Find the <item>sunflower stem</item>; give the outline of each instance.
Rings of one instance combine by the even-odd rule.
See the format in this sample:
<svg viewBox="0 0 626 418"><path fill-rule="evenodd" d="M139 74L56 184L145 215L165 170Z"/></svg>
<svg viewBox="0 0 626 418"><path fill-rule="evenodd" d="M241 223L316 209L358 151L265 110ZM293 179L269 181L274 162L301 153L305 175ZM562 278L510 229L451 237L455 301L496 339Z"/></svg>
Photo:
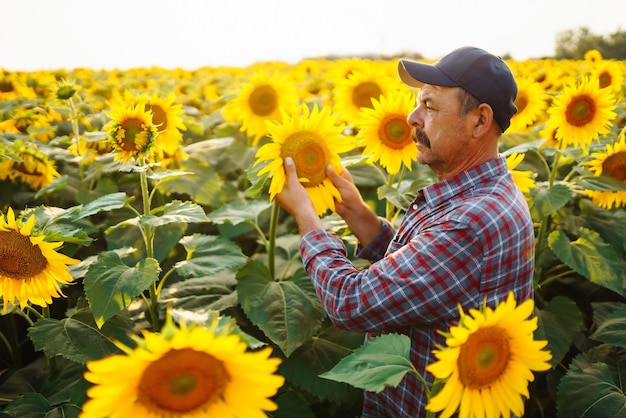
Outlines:
<svg viewBox="0 0 626 418"><path fill-rule="evenodd" d="M154 332L160 332L160 325L157 311L159 294L159 289L157 286L157 280L152 282L150 289L150 302L148 306L150 321ZM140 173L140 183L142 196L143 210L144 216L151 214L151 200L148 188L147 172L143 169ZM151 225L141 224L141 229L144 237L146 249L146 258L154 258L154 229ZM141 159L141 165L145 166L145 160Z"/></svg>
<svg viewBox="0 0 626 418"><path fill-rule="evenodd" d="M272 278L276 277L275 276L275 257L276 237L280 210L280 206L274 201L272 208L271 216L270 221L269 238L267 247L268 261L268 267Z"/></svg>
<svg viewBox="0 0 626 418"><path fill-rule="evenodd" d="M83 157L82 150L82 142L78 122L77 114L75 106L73 101L71 97L67 99L70 110L70 117L73 133L75 139L76 149L76 153L81 161ZM83 179L84 177L84 166L80 160L79 165L80 178Z"/></svg>

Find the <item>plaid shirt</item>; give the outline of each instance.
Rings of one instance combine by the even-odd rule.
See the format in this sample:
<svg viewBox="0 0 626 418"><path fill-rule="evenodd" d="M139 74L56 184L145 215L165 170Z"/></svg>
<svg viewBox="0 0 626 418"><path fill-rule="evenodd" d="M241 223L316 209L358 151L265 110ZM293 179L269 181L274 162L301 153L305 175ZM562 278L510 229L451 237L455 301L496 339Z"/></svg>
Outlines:
<svg viewBox="0 0 626 418"><path fill-rule="evenodd" d="M418 371L432 384L433 378L424 368L435 360L431 350L438 344L443 345L445 340L438 331L447 331L459 320L458 303L466 310L479 307L485 302L492 307L505 299L509 291L513 291L518 302L533 297L534 231L527 204L508 171L504 157L499 157L453 177L421 189L405 215L397 231L384 219L376 240L360 250L357 255L372 262L367 269L357 270L348 258L345 246L339 238L323 230L311 231L303 237L300 248L302 259L328 315L338 328L367 332L365 341L384 333L402 333L411 338L411 360ZM387 388L380 393L365 393L363 414L367 416L399 418L424 416L426 400L423 386L415 376L408 374L396 388Z"/></svg>

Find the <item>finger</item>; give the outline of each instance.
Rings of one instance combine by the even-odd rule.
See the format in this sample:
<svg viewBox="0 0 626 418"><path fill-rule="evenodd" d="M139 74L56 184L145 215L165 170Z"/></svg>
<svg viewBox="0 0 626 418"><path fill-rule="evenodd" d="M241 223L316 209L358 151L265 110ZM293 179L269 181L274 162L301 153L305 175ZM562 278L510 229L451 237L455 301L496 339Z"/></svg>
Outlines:
<svg viewBox="0 0 626 418"><path fill-rule="evenodd" d="M287 179L289 182L292 178L297 180L298 179L297 174L295 163L292 157L286 157L284 161L285 171Z"/></svg>

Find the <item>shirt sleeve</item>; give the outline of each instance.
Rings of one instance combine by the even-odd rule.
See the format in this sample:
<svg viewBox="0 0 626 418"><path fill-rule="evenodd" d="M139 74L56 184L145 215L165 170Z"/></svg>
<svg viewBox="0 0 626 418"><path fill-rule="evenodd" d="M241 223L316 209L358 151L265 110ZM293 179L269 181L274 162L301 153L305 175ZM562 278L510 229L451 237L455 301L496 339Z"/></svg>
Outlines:
<svg viewBox="0 0 626 418"><path fill-rule="evenodd" d="M365 247L358 246L357 249L356 256L367 260L371 262L377 261L383 258L389 245L393 238L396 231L386 218L381 218L381 228L374 240Z"/></svg>
<svg viewBox="0 0 626 418"><path fill-rule="evenodd" d="M387 255L363 270L357 270L346 256L345 246L338 238L322 230L313 231L303 237L301 245L301 253L304 265L315 285L317 292L328 315L338 327L352 330L374 332L412 325L453 319L458 317L458 303L467 306L480 306L478 282L481 274L482 246L474 231L466 225L458 225L453 222L444 222L421 233L406 243L391 241Z"/></svg>

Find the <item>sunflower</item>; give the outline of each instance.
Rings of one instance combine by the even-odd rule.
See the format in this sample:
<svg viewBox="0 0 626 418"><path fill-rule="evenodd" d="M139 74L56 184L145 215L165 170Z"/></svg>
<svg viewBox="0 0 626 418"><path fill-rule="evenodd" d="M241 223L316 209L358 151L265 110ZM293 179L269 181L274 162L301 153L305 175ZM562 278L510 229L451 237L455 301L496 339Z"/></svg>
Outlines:
<svg viewBox="0 0 626 418"><path fill-rule="evenodd" d="M380 96L387 96L391 90L403 90L397 81L392 78L384 68L376 65L372 65L366 69L359 70L355 70L344 79L338 80L333 90L334 94L334 112L339 115L341 120L349 125L354 125L356 120L359 116L362 108L373 108L373 104L372 99L379 99Z"/></svg>
<svg viewBox="0 0 626 418"><path fill-rule="evenodd" d="M270 73L260 69L250 77L249 81L243 84L233 99L229 100L223 109L223 116L227 121L241 124L240 130L252 138L252 146L256 146L262 137L268 134L267 121L281 122L281 113L280 108L288 109L297 107L299 101L298 90L292 79L277 72Z"/></svg>
<svg viewBox="0 0 626 418"><path fill-rule="evenodd" d="M600 88L610 88L615 94L619 94L621 92L624 81L624 73L626 72L626 68L622 62L604 60L595 65L592 76L598 79Z"/></svg>
<svg viewBox="0 0 626 418"><path fill-rule="evenodd" d="M268 129L273 141L260 147L256 154L256 165L264 161L270 162L258 172L258 176L268 173L271 178L270 189L270 200L283 189L286 179L283 163L285 158L292 157L295 163L299 179L306 189L319 216L323 214L329 209L334 212L334 199L341 199L340 195L336 188L326 175L326 168L329 164L337 172L343 171L339 153L347 152L353 149L355 145L353 139L341 135L343 127L336 124L336 117L331 114L328 106L318 110L317 104L313 106L313 110L309 110L308 105L304 104L300 106L301 111L290 115L281 109L283 123L268 123Z"/></svg>
<svg viewBox="0 0 626 418"><path fill-rule="evenodd" d="M626 134L622 133L619 141L613 144L607 144L604 152L596 152L591 154L592 159L581 164L585 166L589 166L590 170L597 176L603 175L607 175L625 183L626 185ZM590 197L593 203L606 209L617 208L626 206L626 192L621 190L609 191L589 190L585 190L586 195Z"/></svg>
<svg viewBox="0 0 626 418"><path fill-rule="evenodd" d="M608 134L611 123L616 116L615 109L615 96L608 88L600 89L598 78L590 78L586 77L576 86L568 85L564 87L563 92L555 98L553 103L548 110L548 127L557 128L556 136L562 143L564 147L571 145L585 149L602 134Z"/></svg>
<svg viewBox="0 0 626 418"><path fill-rule="evenodd" d="M10 145L13 149L10 151L20 160L16 160L9 158L4 158L0 163L0 180L8 179L14 182L20 182L26 184L34 190L39 190L52 182L61 175L56 170L54 161L45 154L41 152L37 146L33 143L27 143L17 140Z"/></svg>
<svg viewBox="0 0 626 418"><path fill-rule="evenodd" d="M415 100L413 93L406 91L391 91L387 97L381 95L380 100L372 99L373 108L362 108L361 112L356 125L358 129L357 139L364 145L362 155L371 155L368 162L378 161L383 168L391 175L398 173L402 164L410 170L412 169L412 162L417 160L417 148L411 136L411 127L407 121L407 116L411 111Z"/></svg>
<svg viewBox="0 0 626 418"><path fill-rule="evenodd" d="M78 261L55 251L63 242L45 242L46 236L32 233L35 223L35 217L31 215L25 223L22 218L16 219L13 209L9 207L6 217L0 215L0 292L3 302L3 313L7 313L8 304L15 304L16 299L22 309L29 303L42 307L52 303L52 298L63 296L59 286L71 283L73 279L69 273L67 265L78 263Z"/></svg>
<svg viewBox="0 0 626 418"><path fill-rule="evenodd" d="M515 104L518 109L517 113L511 118L511 124L507 132L525 132L542 116L547 104L545 90L533 78L525 77L517 80L518 88L518 92Z"/></svg>
<svg viewBox="0 0 626 418"><path fill-rule="evenodd" d="M459 409L459 417L508 417L512 413L518 416L523 416L524 406L524 397L529 397L527 384L534 379L533 371L544 371L550 369L551 352L542 350L548 342L534 340L533 333L537 326L537 317L530 318L534 309L533 299L526 300L518 306L511 291L506 301L498 304L494 310L484 305L482 310L473 309L467 314L461 313L459 324L451 328L446 337L446 346L434 350L436 361L427 366L427 371L431 372L436 378L445 380L441 391L430 399L426 409L433 412L442 411L440 417L449 417Z"/></svg>
<svg viewBox="0 0 626 418"><path fill-rule="evenodd" d="M507 167L512 174L514 182L523 194L528 194L532 188L536 188L536 183L533 177L535 177L531 171L520 171L514 169L524 160L524 154L514 152L506 158Z"/></svg>
<svg viewBox="0 0 626 418"><path fill-rule="evenodd" d="M108 115L111 119L106 128L110 139L114 146L114 151L116 155L113 160L120 160L124 163L129 162L136 158L142 159L151 155L154 150L155 138L158 132L158 128L152 123L152 112L146 110L144 102L136 104L132 104L128 107L116 104Z"/></svg>
<svg viewBox="0 0 626 418"><path fill-rule="evenodd" d="M281 360L270 357L271 351L270 347L257 351L247 351L247 345L236 335L223 328L219 329L216 320L208 328L181 320L179 327L168 317L161 333L157 334L144 331L143 338L134 337L138 347L130 348L118 342L118 347L125 353L88 362L85 379L96 385L87 390L88 400L83 406L81 418L164 417L225 417L255 418L267 416L263 411L272 411L278 408L270 399L284 383L284 377L274 374Z"/></svg>

